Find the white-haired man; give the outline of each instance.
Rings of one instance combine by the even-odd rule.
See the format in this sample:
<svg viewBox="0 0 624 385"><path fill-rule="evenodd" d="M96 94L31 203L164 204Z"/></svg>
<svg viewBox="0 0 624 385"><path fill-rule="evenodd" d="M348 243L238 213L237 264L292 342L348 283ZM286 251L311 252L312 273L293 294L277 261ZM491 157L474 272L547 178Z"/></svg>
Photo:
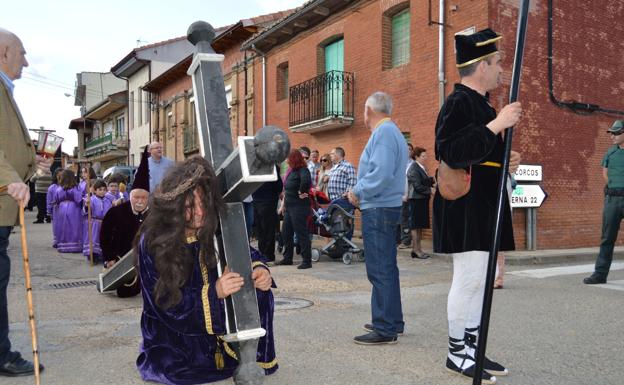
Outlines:
<svg viewBox="0 0 624 385"><path fill-rule="evenodd" d="M7 291L10 275L10 259L7 252L11 230L17 221L18 211L18 204L24 206L28 203L30 195L29 187L23 182L35 173L35 162L41 169L48 168L52 164L41 157L35 155L34 147L13 96L14 80L19 79L23 68L28 66L23 45L21 41L15 34L0 28L0 186L7 188L6 194L0 194L0 376L21 376L34 374L34 364L22 358L19 352L11 351L11 343L9 339L9 333ZM47 161L46 165L40 164Z"/></svg>
<svg viewBox="0 0 624 385"><path fill-rule="evenodd" d="M399 272L397 264L396 229L400 222L402 199L405 188L405 175L408 153L405 139L396 125L390 118L392 111L392 99L387 93L377 92L369 96L365 104L364 121L366 126L372 133L359 161L359 168L356 185L348 194L349 201L354 205L360 207L362 215L362 232L366 257L366 269L368 278L373 287L371 299L372 322L363 326L369 333L354 337L354 343L365 345L390 344L397 342L397 335L403 333L404 327L400 291Z"/></svg>
<svg viewBox="0 0 624 385"><path fill-rule="evenodd" d="M174 161L162 155L163 145L159 142L155 141L150 144L149 147L150 158L148 160L150 178L149 183L150 191L154 192L156 187L161 181L164 177L167 171L174 163Z"/></svg>

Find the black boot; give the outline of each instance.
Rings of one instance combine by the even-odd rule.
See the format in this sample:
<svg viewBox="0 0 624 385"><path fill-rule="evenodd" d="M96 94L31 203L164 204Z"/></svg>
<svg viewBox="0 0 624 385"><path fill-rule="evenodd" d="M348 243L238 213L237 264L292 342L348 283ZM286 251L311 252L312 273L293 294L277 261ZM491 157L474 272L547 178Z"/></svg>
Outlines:
<svg viewBox="0 0 624 385"><path fill-rule="evenodd" d="M293 264L292 260L283 259L274 263L276 264L274 265L291 265Z"/></svg>

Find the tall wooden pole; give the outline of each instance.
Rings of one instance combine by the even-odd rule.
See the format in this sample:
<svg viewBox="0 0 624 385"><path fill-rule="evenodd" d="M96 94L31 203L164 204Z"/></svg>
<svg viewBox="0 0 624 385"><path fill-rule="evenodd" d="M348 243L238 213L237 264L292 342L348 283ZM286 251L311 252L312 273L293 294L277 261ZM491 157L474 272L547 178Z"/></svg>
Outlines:
<svg viewBox="0 0 624 385"><path fill-rule="evenodd" d="M92 267L94 264L93 250L92 231L92 222L91 199L90 172L91 168L89 164L87 171L86 187L87 191L87 204L88 226L88 230L89 252L90 263Z"/></svg>
<svg viewBox="0 0 624 385"><path fill-rule="evenodd" d="M37 336L34 312L33 298L32 293L31 278L28 252L24 214L24 205L20 203L19 210L19 218L21 230L21 241L23 257L23 264L25 279L26 294L30 327L33 353L34 359L35 381L35 385L40 385L40 378L39 355L37 344Z"/></svg>
<svg viewBox="0 0 624 385"><path fill-rule="evenodd" d="M500 244L501 225L503 216L503 205L507 182L510 153L512 145L513 126L505 130L504 151L504 157L498 189L496 218L492 241L489 256L481 319L475 359L475 374L473 378L473 385L481 385L482 381L481 374L483 370L487 341L492 301L498 251ZM526 34L529 8L529 0L520 0L520 3L516 44L509 103L517 102L518 97L520 79Z"/></svg>

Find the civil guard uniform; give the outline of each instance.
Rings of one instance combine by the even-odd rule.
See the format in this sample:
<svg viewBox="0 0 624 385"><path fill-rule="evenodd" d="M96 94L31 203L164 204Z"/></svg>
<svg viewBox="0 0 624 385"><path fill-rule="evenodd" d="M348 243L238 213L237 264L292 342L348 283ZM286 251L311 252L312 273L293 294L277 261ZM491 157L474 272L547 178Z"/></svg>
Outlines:
<svg viewBox="0 0 624 385"><path fill-rule="evenodd" d="M602 234L599 253L595 265L595 271L591 276L584 279L584 284L597 284L606 283L607 278L613 258L613 252L622 219L624 219L624 149L624 144L616 144L607 150L602 162L602 167L607 169L607 175L608 179L605 191L603 214ZM624 121L620 120L616 120L607 132L608 133L617 137L624 134ZM616 139L617 143L621 142Z"/></svg>

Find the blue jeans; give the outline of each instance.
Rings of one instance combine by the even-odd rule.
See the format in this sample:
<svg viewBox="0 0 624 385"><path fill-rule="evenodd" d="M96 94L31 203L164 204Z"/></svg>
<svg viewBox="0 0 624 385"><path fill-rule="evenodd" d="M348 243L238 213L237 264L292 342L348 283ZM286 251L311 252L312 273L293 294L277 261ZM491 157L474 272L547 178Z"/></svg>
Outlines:
<svg viewBox="0 0 624 385"><path fill-rule="evenodd" d="M11 344L8 337L9 331L7 301L7 290L10 274L10 259L7 253L9 238L12 228L13 227L0 226L0 365L12 360L15 354L10 352Z"/></svg>
<svg viewBox="0 0 624 385"><path fill-rule="evenodd" d="M397 264L396 230L400 220L401 206L388 208L374 208L362 210L362 232L366 259L365 260L368 280L372 284L371 307L373 328L379 334L386 337L394 337L399 333L404 331L404 324L402 310L400 290L399 272Z"/></svg>

